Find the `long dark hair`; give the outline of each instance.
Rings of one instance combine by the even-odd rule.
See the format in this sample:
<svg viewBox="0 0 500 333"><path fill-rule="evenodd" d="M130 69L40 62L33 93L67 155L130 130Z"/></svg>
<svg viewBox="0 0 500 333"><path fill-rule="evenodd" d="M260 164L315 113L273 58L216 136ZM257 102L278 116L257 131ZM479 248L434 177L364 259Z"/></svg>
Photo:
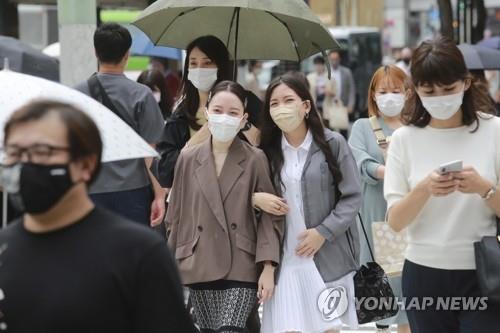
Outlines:
<svg viewBox="0 0 500 333"><path fill-rule="evenodd" d="M197 122L196 115L200 102L197 88L188 80L189 66L189 58L192 50L196 47L206 54L208 58L212 60L217 66L218 70L216 83L225 80L232 80L232 69L229 52L223 42L214 36L203 36L194 40L187 46L186 53L186 59L185 61L181 87L179 94L180 102L174 111L180 113L186 117L190 128L197 130L201 127Z"/></svg>
<svg viewBox="0 0 500 333"><path fill-rule="evenodd" d="M434 40L425 41L414 51L411 62L411 76L414 87L412 92L406 102L402 115L403 124L424 127L428 125L431 119L430 115L423 106L420 98L415 90L419 86L425 84L449 85L460 80L470 80L471 84L468 90L465 91L462 105L463 117L462 121L464 125L469 126L476 122L476 127L474 131L479 127L479 117L478 112L489 113L495 113L494 106L489 97L487 89L483 89L481 83L468 72L462 53L452 40L446 37L440 37Z"/></svg>
<svg viewBox="0 0 500 333"><path fill-rule="evenodd" d="M163 115L165 120L171 113L172 103L172 99L168 90L165 79L163 75L160 71L156 70L146 70L141 73L136 81L147 86L148 86L153 92L155 88L160 91L161 97L159 102L159 106Z"/></svg>
<svg viewBox="0 0 500 333"><path fill-rule="evenodd" d="M284 158L281 146L281 142L282 132L276 125L272 119L270 113L270 102L272 94L279 85L283 84L290 88L299 96L302 101L310 101L311 107L309 115L305 120L306 124L312 135L315 142L325 156L329 169L335 183L340 183L342 179L342 174L339 168L338 163L325 137L325 130L310 93L304 78L296 73L287 73L282 76L275 78L270 84L266 92L264 103L264 110L261 114L261 142L260 147L265 153L270 163L271 175L273 176L273 180L277 178L279 181L277 185L282 184L281 176L281 172L284 162Z"/></svg>

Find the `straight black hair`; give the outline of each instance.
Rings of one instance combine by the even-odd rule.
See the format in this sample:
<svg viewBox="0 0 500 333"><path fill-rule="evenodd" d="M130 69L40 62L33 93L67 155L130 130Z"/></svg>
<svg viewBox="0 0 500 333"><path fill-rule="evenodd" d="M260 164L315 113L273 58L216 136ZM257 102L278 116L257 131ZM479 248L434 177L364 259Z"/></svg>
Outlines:
<svg viewBox="0 0 500 333"><path fill-rule="evenodd" d="M315 56L313 60L313 64L320 64L324 65L325 63L325 58L324 60L323 56Z"/></svg>
<svg viewBox="0 0 500 333"><path fill-rule="evenodd" d="M141 73L136 82L146 85L153 91L156 87L160 91L161 97L159 103L158 103L164 118L167 119L170 115L172 106L170 93L169 93L165 79L163 75L160 71L156 70L146 70Z"/></svg>
<svg viewBox="0 0 500 333"><path fill-rule="evenodd" d="M130 48L132 43L132 39L128 30L124 27L115 23L105 23L96 29L94 36L94 46L97 57L100 63L118 64L122 61L127 52Z"/></svg>
<svg viewBox="0 0 500 333"><path fill-rule="evenodd" d="M195 131L202 127L197 123L196 114L200 102L197 88L188 80L189 66L189 58L191 53L194 48L197 48L207 55L207 57L215 63L218 69L216 85L219 81L231 80L233 75L229 52L223 42L215 36L203 36L194 40L187 46L186 53L186 57L182 79L181 89L179 94L180 102L177 106L174 111L183 114L187 119L189 127L193 128Z"/></svg>
<svg viewBox="0 0 500 333"><path fill-rule="evenodd" d="M343 177L337 161L325 137L325 129L308 88L307 81L301 73L290 72L274 79L270 84L266 92L264 103L264 110L261 114L261 142L260 147L265 153L270 163L273 180L277 178L280 182L274 186L282 185L281 172L284 162L283 152L281 148L281 142L282 132L275 124L270 114L270 102L272 94L277 87L283 84L292 89L299 97L303 101L310 101L311 107L309 115L305 120L306 124L312 135L314 141L318 146L325 157L331 174L336 185L341 182Z"/></svg>

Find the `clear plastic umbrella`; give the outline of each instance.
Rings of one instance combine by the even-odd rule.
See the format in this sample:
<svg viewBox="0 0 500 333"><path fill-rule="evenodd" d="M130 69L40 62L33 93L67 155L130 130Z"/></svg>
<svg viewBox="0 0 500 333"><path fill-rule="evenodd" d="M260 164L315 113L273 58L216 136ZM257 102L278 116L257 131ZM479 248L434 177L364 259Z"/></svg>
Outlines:
<svg viewBox="0 0 500 333"><path fill-rule="evenodd" d="M110 110L95 100L75 90L54 82L33 76L18 73L3 69L0 73L0 147L3 146L4 125L14 111L29 102L37 99L52 100L71 104L89 115L98 126L103 140L103 151L102 162L107 162L157 156L157 152L130 127ZM5 228L7 217L7 197L4 191L3 200L3 212L2 221Z"/></svg>
<svg viewBox="0 0 500 333"><path fill-rule="evenodd" d="M107 162L157 156L157 152L130 127L110 110L95 100L78 91L51 81L27 75L9 71L0 71L0 147L3 140L3 126L13 112L20 107L33 100L40 99L48 99L71 104L88 114L95 122L100 130L103 141L103 162Z"/></svg>

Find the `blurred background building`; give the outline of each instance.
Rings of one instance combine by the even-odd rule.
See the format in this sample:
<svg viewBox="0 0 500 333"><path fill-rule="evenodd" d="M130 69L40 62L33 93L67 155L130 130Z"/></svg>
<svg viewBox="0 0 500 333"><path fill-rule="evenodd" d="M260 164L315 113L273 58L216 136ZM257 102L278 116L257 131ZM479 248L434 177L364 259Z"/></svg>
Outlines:
<svg viewBox="0 0 500 333"><path fill-rule="evenodd" d="M305 0L344 48L343 64L352 70L360 92L357 108L361 110L365 109L364 89L373 71L383 63L392 63L398 60L400 50L405 47L415 47L423 40L432 38L439 34L450 36L460 43L464 42L475 43L487 36L500 36L500 0ZM47 54L60 52L53 44L61 40L67 42L68 38L59 38L65 22L59 22L62 14L57 12L63 2L85 3L87 0L59 0L59 8L57 0L0 0L0 35L13 36L41 51L50 45L54 46ZM92 20L92 27L101 22L116 22L129 27L140 11L155 1L152 0L88 0L95 3L95 16L92 8ZM279 66L274 62L264 62L260 80L263 89L280 67L287 68L301 69L306 72L312 70L312 59L307 59L300 66L296 63ZM149 57L133 56L128 65L129 72L137 72L147 68ZM79 38L80 43L73 48L64 47L74 54L81 52L89 52L88 47L92 43L88 32L85 38ZM171 69L177 70L181 68L181 57L169 60ZM70 18L78 20L78 11ZM96 70L92 64L86 71Z"/></svg>

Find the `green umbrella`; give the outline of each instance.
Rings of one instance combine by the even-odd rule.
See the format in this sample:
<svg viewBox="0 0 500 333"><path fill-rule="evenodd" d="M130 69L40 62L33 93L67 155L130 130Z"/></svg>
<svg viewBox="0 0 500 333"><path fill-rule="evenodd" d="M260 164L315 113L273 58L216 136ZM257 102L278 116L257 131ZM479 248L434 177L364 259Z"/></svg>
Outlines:
<svg viewBox="0 0 500 333"><path fill-rule="evenodd" d="M303 0L158 0L143 11L133 24L147 34L155 45L159 45L185 49L190 42L198 37L208 35L214 35L224 42L235 60L236 59L283 60L300 61L319 52L323 53L327 50L341 48Z"/></svg>

